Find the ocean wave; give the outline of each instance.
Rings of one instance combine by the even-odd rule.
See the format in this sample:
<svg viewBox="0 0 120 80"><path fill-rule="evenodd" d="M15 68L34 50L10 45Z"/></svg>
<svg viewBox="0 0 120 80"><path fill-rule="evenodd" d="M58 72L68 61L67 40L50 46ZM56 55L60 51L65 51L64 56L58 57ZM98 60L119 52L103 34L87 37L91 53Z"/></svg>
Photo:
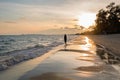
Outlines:
<svg viewBox="0 0 120 80"><path fill-rule="evenodd" d="M45 45L40 44L42 45L38 44L35 44L37 45L27 47L23 49L17 49L9 51L3 52L0 53L0 56L3 56L13 54L20 51L31 49L40 48L40 49L43 48L48 47ZM6 47L4 46L0 46L0 49L1 51L6 49Z"/></svg>
<svg viewBox="0 0 120 80"><path fill-rule="evenodd" d="M45 36L35 35L27 36L29 35L24 36L20 35L22 36L17 35L19 36L2 36L2 39L0 36L0 50L1 48L0 53L0 70L2 70L6 69L10 66L26 60L28 60L42 55L55 47L61 44L63 44L63 36L51 36L47 35ZM72 40L72 37L71 38Z"/></svg>
<svg viewBox="0 0 120 80"><path fill-rule="evenodd" d="M15 40L13 39L9 39L5 38L7 39L1 39L0 42L15 42Z"/></svg>
<svg viewBox="0 0 120 80"><path fill-rule="evenodd" d="M8 67L11 66L21 62L24 61L35 58L36 57L40 56L47 52L51 49L53 48L49 47L46 47L43 45L34 45L36 46L25 49L21 50L16 50L6 53L6 56L5 54L1 56L0 57L0 71L10 68ZM3 57L5 58L2 58Z"/></svg>
<svg viewBox="0 0 120 80"><path fill-rule="evenodd" d="M27 49L36 48L45 48L47 46L40 44L42 45L38 44L35 44L37 45L27 47Z"/></svg>

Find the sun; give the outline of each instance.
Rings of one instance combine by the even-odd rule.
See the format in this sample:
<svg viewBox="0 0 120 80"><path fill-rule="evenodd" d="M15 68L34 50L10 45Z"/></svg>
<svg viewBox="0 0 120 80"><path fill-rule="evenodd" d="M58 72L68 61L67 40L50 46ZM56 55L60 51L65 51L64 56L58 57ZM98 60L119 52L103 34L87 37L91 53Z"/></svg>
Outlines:
<svg viewBox="0 0 120 80"><path fill-rule="evenodd" d="M83 28L88 28L92 25L95 24L96 14L92 13L84 13L78 16L78 25L85 27Z"/></svg>

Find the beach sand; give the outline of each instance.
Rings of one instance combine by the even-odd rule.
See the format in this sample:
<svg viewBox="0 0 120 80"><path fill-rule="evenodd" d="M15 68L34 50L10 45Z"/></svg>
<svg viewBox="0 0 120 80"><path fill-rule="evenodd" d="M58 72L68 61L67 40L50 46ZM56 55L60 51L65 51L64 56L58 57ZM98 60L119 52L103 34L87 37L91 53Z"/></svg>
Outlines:
<svg viewBox="0 0 120 80"><path fill-rule="evenodd" d="M109 36L102 35L81 36L69 42L67 46L61 45L55 48L49 52L40 57L27 62L24 62L16 67L13 66L13 68L9 69L2 73L1 71L0 75L0 79L5 80L120 80L120 67L118 66L107 64L103 61L100 58L97 54L96 52L96 48L97 48L95 44L101 44L103 45L105 42L106 46L105 44L104 46L107 47L107 42L104 41L110 41L108 40L109 38L112 40L109 40L114 42L114 41L118 42L117 45L119 45L119 35L107 35ZM114 43L108 42L108 45L111 45L110 48L110 49L114 47L112 44ZM109 37L113 36L113 40ZM117 46L118 51L119 50L119 46ZM94 41L95 39L95 43ZM103 44L102 43L103 41Z"/></svg>
<svg viewBox="0 0 120 80"><path fill-rule="evenodd" d="M82 36L75 39L69 43L68 43L67 47L62 47L64 48L60 50L45 60L35 68L32 70L23 75L19 80L120 80L119 73L116 69L109 64L105 64L96 53L96 47L94 43L85 36Z"/></svg>
<svg viewBox="0 0 120 80"><path fill-rule="evenodd" d="M109 50L116 55L120 57L120 34L112 34L110 35L87 35L89 38L93 40L96 44L100 44L104 46Z"/></svg>
<svg viewBox="0 0 120 80"><path fill-rule="evenodd" d="M0 80L17 80L23 75L29 71L33 69L39 64L51 55L53 54L60 49L63 45L58 45L60 46L54 47L55 48L51 50L43 55L42 55L39 57L26 61L20 63L10 67L9 69L2 71L0 71Z"/></svg>

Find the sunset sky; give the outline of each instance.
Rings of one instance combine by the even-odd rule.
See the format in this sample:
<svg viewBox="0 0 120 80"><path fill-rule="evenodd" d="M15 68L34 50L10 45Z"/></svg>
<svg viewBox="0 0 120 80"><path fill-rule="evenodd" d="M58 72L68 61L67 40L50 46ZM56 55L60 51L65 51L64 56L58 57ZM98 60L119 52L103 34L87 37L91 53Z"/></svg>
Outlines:
<svg viewBox="0 0 120 80"><path fill-rule="evenodd" d="M31 34L38 33L41 31L49 29L55 29L63 27L70 27L70 28L77 24L74 20L73 22L74 19L79 19L79 15L80 16L87 13L94 14L96 14L100 9L105 8L105 6L112 2L114 2L117 4L119 4L120 2L119 0L0 0L0 34Z"/></svg>

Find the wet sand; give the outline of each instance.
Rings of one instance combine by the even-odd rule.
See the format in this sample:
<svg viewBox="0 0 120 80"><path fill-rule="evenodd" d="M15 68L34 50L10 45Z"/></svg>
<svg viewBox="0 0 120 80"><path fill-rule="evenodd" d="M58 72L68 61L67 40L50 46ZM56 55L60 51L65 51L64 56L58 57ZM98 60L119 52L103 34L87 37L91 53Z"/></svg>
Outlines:
<svg viewBox="0 0 120 80"><path fill-rule="evenodd" d="M90 39L95 40L93 41L97 44L100 44L104 46L109 50L116 55L120 57L120 34L113 34L109 35L87 35Z"/></svg>
<svg viewBox="0 0 120 80"><path fill-rule="evenodd" d="M93 41L92 41L88 38L84 36L82 36L68 43L68 45L64 47L60 50L58 51L54 54L50 56L41 63L35 68L33 70L29 71L20 78L19 80L120 80L120 77L119 72L110 65L105 63L105 62L101 60L99 56L97 55L96 50L97 50L96 46Z"/></svg>
<svg viewBox="0 0 120 80"><path fill-rule="evenodd" d="M119 71L120 74L120 34L112 34L108 35L87 35L90 39L94 40L95 43L103 46L107 49L107 53L111 53L113 55L117 57L114 57L110 55L108 55L109 60L105 60L107 59L103 60L107 63L111 63L110 64L116 63L113 65L112 66L118 71ZM100 56L103 58L105 57Z"/></svg>
<svg viewBox="0 0 120 80"><path fill-rule="evenodd" d="M36 76L29 79L32 80L54 80L52 79L57 80L73 80L71 79L60 76L55 73L46 73L44 74L43 74L39 76Z"/></svg>
<svg viewBox="0 0 120 80"><path fill-rule="evenodd" d="M29 60L18 64L13 66L8 69L4 71L0 71L0 80L17 80L23 75L27 72L33 69L39 64L51 55L55 53L57 51L63 46L61 45L57 47L56 47L52 50L47 53L46 53L43 55L34 59Z"/></svg>

